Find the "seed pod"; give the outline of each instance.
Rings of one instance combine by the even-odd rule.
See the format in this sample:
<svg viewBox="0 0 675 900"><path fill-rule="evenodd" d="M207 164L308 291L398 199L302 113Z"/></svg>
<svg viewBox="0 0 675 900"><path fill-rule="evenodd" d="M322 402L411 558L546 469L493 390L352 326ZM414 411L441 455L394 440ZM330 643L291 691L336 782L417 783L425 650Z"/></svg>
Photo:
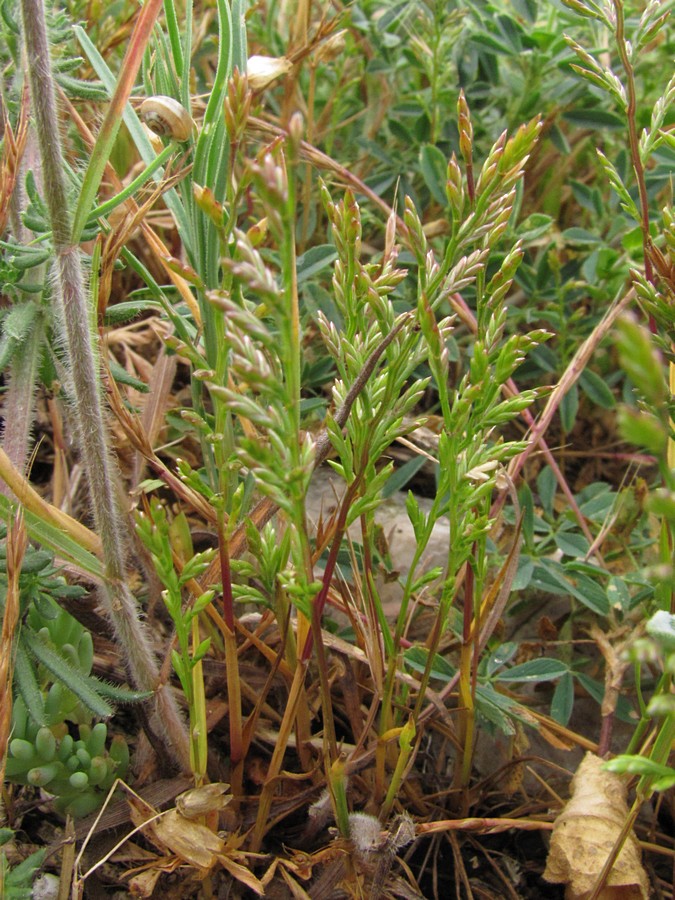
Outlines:
<svg viewBox="0 0 675 900"><path fill-rule="evenodd" d="M178 142L184 142L190 139L194 125L193 121L190 115L180 102L169 96L159 95L145 99L140 108L140 117L153 133L170 138Z"/></svg>

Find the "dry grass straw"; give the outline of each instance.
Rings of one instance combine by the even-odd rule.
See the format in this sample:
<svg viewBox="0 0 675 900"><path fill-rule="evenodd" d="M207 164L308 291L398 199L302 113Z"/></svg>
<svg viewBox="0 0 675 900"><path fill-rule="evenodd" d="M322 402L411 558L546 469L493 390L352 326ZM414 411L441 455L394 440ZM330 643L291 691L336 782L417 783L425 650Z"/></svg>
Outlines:
<svg viewBox="0 0 675 900"><path fill-rule="evenodd" d="M34 514L42 521L53 526L70 537L86 550L100 558L102 553L101 542L97 535L83 524L46 501L37 493L26 478L15 468L6 453L0 447L0 478L14 494L21 505Z"/></svg>
<svg viewBox="0 0 675 900"><path fill-rule="evenodd" d="M29 104L27 91L24 90L16 133L12 129L7 113L3 106L1 111L2 119L0 126L2 130L0 136L2 140L2 157L0 161L0 235L4 233L12 206L12 197L16 196L15 191L28 135L28 108Z"/></svg>

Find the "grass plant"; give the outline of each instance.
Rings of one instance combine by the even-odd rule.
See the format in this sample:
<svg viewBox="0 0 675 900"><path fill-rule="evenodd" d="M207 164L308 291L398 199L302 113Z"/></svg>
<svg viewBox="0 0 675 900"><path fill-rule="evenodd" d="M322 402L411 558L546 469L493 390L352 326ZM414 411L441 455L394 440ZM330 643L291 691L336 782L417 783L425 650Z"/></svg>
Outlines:
<svg viewBox="0 0 675 900"><path fill-rule="evenodd" d="M614 881L616 860L643 804L672 789L673 530L675 222L671 194L674 79L659 73L673 57L668 3L590 0L399 4L373 0L334 10L308 0L289 5L147 3L97 15L91 3L49 12L40 0L3 3L0 282L5 424L0 459L6 540L0 685L15 705L0 718L6 843L0 873L7 890L25 890L42 858L11 859L38 803L58 830L58 814L84 815L104 802L90 833L125 822L147 856L143 874L114 861L111 878L145 895L168 888L189 897L272 890L295 896L542 896L545 848L538 836L523 856L517 840L549 830L581 749L595 751L635 789L633 807L594 878L593 897ZM81 896L103 860L87 859L87 878L63 849L59 896ZM645 847L672 861L662 805L655 804ZM409 533L405 564L387 510L398 497ZM118 804L115 780L120 775L148 793ZM308 511L325 472L332 478L317 520ZM655 863L651 878L663 890L673 872Z"/></svg>

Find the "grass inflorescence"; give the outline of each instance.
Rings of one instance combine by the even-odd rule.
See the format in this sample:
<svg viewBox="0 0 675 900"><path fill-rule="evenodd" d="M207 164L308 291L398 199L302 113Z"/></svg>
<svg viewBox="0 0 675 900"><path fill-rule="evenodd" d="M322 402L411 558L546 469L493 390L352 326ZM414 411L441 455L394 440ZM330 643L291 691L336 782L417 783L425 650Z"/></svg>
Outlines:
<svg viewBox="0 0 675 900"><path fill-rule="evenodd" d="M671 189L675 87L668 3L593 0L397 4L372 0L348 7L231 3L45 7L43 0L20 0L2 6L2 164L0 168L0 357L5 389L0 471L3 537L1 686L8 700L0 720L3 771L1 883L10 897L29 890L40 866L65 898L108 880L140 894L330 896L543 896L567 889L597 898L608 884L647 890L638 841L649 851L651 883L663 892L673 875L665 799L672 788L675 492L674 375L675 222ZM585 770L633 794L619 802L582 885L566 872L557 824L548 860L545 840L572 789L569 818L578 813ZM134 853L97 852L95 837L121 825ZM21 860L23 843L39 844L34 809L46 813L51 846ZM641 830L637 813L650 801L654 813ZM584 751L601 760L578 768Z"/></svg>

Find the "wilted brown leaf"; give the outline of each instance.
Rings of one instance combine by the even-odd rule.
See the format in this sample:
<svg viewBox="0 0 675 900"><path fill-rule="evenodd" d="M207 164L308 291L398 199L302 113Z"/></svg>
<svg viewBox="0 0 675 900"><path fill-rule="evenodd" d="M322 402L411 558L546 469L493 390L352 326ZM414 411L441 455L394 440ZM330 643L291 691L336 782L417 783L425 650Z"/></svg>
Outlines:
<svg viewBox="0 0 675 900"><path fill-rule="evenodd" d="M623 781L613 773L603 770L601 758L587 752L572 781L572 796L555 823L544 878L548 881L567 885L566 900L582 900L589 897L608 857L620 835L629 814L626 802L626 790ZM597 899L647 900L648 895L648 880L640 861L640 853L636 837L630 832Z"/></svg>
<svg viewBox="0 0 675 900"><path fill-rule="evenodd" d="M228 856L223 855L219 855L218 858L222 866L236 879L259 895L265 894L264 888L260 880L246 867L236 862Z"/></svg>
<svg viewBox="0 0 675 900"><path fill-rule="evenodd" d="M157 867L153 867L134 874L129 881L129 892L132 897L145 898L151 897L154 891L160 877L163 873L163 869Z"/></svg>
<svg viewBox="0 0 675 900"><path fill-rule="evenodd" d="M151 825L156 838L163 843L170 850L186 862L199 868L208 869L214 865L219 855L224 850L224 841L212 831L206 827L181 815L177 809L172 809Z"/></svg>

